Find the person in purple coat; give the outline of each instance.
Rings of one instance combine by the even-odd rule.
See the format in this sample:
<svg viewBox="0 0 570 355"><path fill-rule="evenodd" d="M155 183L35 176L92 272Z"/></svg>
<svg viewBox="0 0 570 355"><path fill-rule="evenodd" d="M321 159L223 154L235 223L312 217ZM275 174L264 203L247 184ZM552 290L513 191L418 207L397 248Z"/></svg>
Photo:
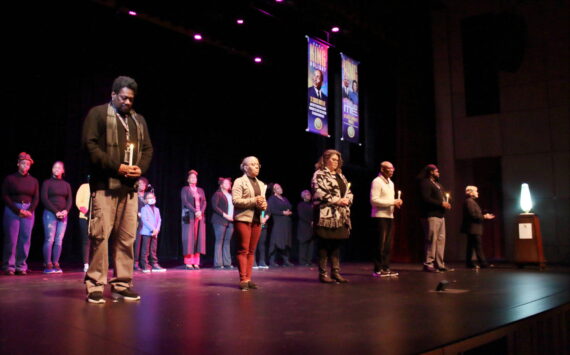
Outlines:
<svg viewBox="0 0 570 355"><path fill-rule="evenodd" d="M39 181L29 174L30 168L34 161L28 153L23 152L18 155L17 172L7 176L4 180L2 186L2 197L5 204L4 217L3 215L4 238L3 260L2 267L6 275L26 275L28 270L26 261L29 253L31 238L31 234L34 223L34 213L39 201Z"/></svg>
<svg viewBox="0 0 570 355"><path fill-rule="evenodd" d="M56 161L52 167L52 177L44 181L41 188L41 201L45 208L43 214L44 235L45 235L43 248L44 264L44 273L62 273L59 263L62 249L62 244L67 225L67 217L72 205L72 193L70 184L62 178L65 171L64 164L60 161Z"/></svg>

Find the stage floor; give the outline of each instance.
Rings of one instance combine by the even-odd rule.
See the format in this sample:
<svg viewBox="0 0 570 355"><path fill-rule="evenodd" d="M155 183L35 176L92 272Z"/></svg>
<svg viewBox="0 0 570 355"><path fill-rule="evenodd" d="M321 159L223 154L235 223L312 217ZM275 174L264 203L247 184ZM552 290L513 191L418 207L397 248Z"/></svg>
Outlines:
<svg viewBox="0 0 570 355"><path fill-rule="evenodd" d="M343 274L351 283L330 285L317 283L317 269L302 267L254 270L254 279L261 289L242 292L237 289L238 271L205 269L197 271L170 269L164 273L146 274L136 273L135 288L142 296L141 302L113 302L109 297L104 305L86 303L82 282L82 272L67 272L57 275L45 275L37 271L27 276L0 276L0 354L7 354L244 354L403 354L418 353L469 338L570 302L570 273L563 271L498 268L475 271L459 268L452 272L432 274L421 272L419 265L394 265L393 269L401 272L398 278L372 278L369 264L343 264ZM441 279L449 281L449 292L433 292Z"/></svg>

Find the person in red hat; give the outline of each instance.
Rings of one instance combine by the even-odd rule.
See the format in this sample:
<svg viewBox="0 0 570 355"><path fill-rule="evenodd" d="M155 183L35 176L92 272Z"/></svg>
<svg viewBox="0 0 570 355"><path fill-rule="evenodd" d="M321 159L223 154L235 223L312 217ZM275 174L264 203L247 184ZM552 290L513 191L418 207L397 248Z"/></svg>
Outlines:
<svg viewBox="0 0 570 355"><path fill-rule="evenodd" d="M17 172L9 175L4 179L2 186L2 195L5 205L3 220L4 234L4 245L2 266L3 270L6 275L26 275L28 272L28 267L26 261L28 257L31 239L31 235L34 223L34 213L39 201L39 185L38 180L29 174L30 167L34 162L30 155L25 152L18 154Z"/></svg>

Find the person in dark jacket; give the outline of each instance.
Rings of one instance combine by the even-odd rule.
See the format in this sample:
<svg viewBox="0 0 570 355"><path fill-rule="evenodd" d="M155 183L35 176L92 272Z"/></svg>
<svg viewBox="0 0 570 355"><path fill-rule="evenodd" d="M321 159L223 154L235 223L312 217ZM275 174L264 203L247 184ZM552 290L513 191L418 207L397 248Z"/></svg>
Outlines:
<svg viewBox="0 0 570 355"><path fill-rule="evenodd" d="M483 233L483 220L490 220L495 218L494 214L487 213L483 214L479 205L475 200L479 195L477 186L467 186L465 190L466 198L463 207L463 218L461 228L461 232L467 235L466 262L467 268L477 269L478 267L485 268L491 266L487 261L483 252L481 240L481 237ZM472 260L473 252L475 253L480 266L475 265Z"/></svg>
<svg viewBox="0 0 570 355"><path fill-rule="evenodd" d="M271 216L272 224L270 235L269 257L270 261L270 267L278 267L277 256L280 255L283 261L282 266L287 267L293 266L289 259L289 257L292 241L292 223L291 218L292 212L292 208L291 204L286 197L283 196L283 188L278 184L274 184L272 189L273 194L268 200L268 209Z"/></svg>
<svg viewBox="0 0 570 355"><path fill-rule="evenodd" d="M23 152L19 154L17 163L18 171L6 177L3 182L2 187L2 196L5 206L3 219L4 237L3 259L2 267L6 275L25 275L28 273L26 261L29 253L31 239L31 235L34 223L34 213L39 201L39 181L29 174L30 167L34 162L28 153Z"/></svg>
<svg viewBox="0 0 570 355"><path fill-rule="evenodd" d="M448 271L444 261L445 240L446 236L444 215L447 210L451 209L448 194L444 192L443 186L439 182L440 173L437 166L429 163L422 171L419 177L420 181L421 213L422 223L425 235L425 254L424 271L431 272Z"/></svg>
<svg viewBox="0 0 570 355"><path fill-rule="evenodd" d="M144 270L140 267L141 261L142 238L141 233L142 225L141 216L141 212L142 208L146 205L145 199L145 195L147 191L147 187L149 186L149 180L145 177L141 176L138 180L137 186L138 204L138 210L137 217L138 215L137 224L137 230L136 237L134 245L134 271L142 271Z"/></svg>
<svg viewBox="0 0 570 355"><path fill-rule="evenodd" d="M140 300L140 296L132 288L132 281L134 261L133 250L137 226L137 199L135 185L138 179L148 168L152 159L153 149L145 119L132 108L138 86L134 79L120 75L113 83L110 103L97 106L90 110L83 124L82 142L88 156L90 180L90 190L92 194L92 210L90 224L91 247L89 268L85 276L85 284L88 295L86 300L91 303L104 303L103 290L107 281L109 253L109 240L113 235L111 248L112 262L114 274L110 281L113 299Z"/></svg>
<svg viewBox="0 0 570 355"><path fill-rule="evenodd" d="M43 247L44 263L44 273L62 273L59 261L62 249L62 244L67 225L67 220L68 213L72 205L72 193L70 184L62 178L65 170L63 162L57 161L52 168L52 177L43 182L41 189L41 200L45 208L43 214L43 221L45 238Z"/></svg>
<svg viewBox="0 0 570 355"><path fill-rule="evenodd" d="M214 194L211 199L213 213L211 220L215 234L214 261L214 268L219 269L225 268L229 269L233 269L230 251L230 244L234 229L233 222L233 210L234 210L231 193L232 182L230 178L218 178L219 189Z"/></svg>
<svg viewBox="0 0 570 355"><path fill-rule="evenodd" d="M312 266L315 240L313 237L313 222L314 210L313 205L311 202L311 192L308 190L303 190L301 194L302 201L298 203L297 208L298 219L297 228L297 238L299 242L299 265Z"/></svg>

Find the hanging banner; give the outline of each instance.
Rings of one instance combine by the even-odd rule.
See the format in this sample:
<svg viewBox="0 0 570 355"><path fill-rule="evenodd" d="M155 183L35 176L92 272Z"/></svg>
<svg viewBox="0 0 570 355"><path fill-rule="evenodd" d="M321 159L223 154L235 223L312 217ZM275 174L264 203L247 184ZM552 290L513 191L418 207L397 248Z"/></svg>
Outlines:
<svg viewBox="0 0 570 355"><path fill-rule="evenodd" d="M328 116L327 112L328 90L328 48L330 47L307 36L308 42L308 126L306 131L326 136L328 136Z"/></svg>
<svg viewBox="0 0 570 355"><path fill-rule="evenodd" d="M359 143L359 108L358 104L359 100L358 83L358 62L341 53L342 81L341 85L342 97L342 139L354 143Z"/></svg>

